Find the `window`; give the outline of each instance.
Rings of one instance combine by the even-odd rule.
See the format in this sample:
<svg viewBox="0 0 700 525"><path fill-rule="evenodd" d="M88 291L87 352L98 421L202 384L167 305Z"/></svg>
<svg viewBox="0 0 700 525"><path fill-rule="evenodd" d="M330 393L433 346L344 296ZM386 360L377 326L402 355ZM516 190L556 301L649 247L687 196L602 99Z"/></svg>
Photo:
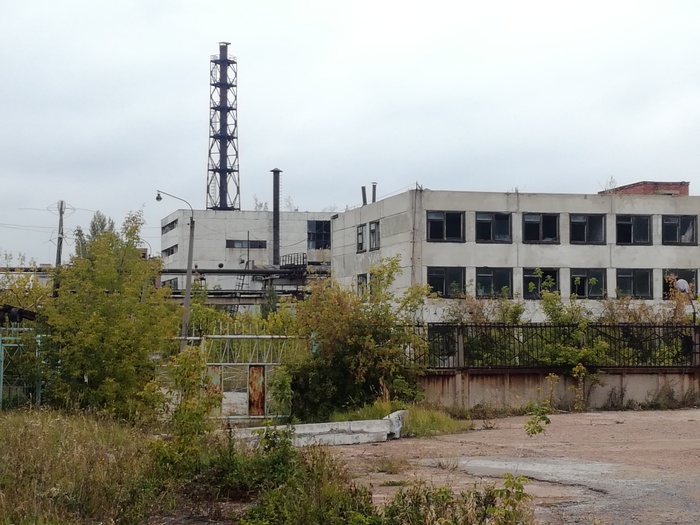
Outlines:
<svg viewBox="0 0 700 525"><path fill-rule="evenodd" d="M579 298L597 299L601 299L605 297L606 290L605 281L606 273L605 269L571 269L570 278L571 276L571 294Z"/></svg>
<svg viewBox="0 0 700 525"><path fill-rule="evenodd" d="M498 297L503 296L508 297L512 297L512 268L485 268L476 268L476 297Z"/></svg>
<svg viewBox="0 0 700 525"><path fill-rule="evenodd" d="M619 296L628 296L639 299L653 299L652 273L652 269L617 269L617 288Z"/></svg>
<svg viewBox="0 0 700 525"><path fill-rule="evenodd" d="M331 246L331 221L319 220L313 221L307 221L308 243L308 250L323 249L329 249Z"/></svg>
<svg viewBox="0 0 700 525"><path fill-rule="evenodd" d="M173 255L178 252L178 245L176 244L172 246L168 248L167 248L161 252L163 257L167 257Z"/></svg>
<svg viewBox="0 0 700 525"><path fill-rule="evenodd" d="M357 253L362 252L366 250L365 237L366 224L361 224L357 226Z"/></svg>
<svg viewBox="0 0 700 525"><path fill-rule="evenodd" d="M368 275L365 273L361 274L357 274L357 288L358 294L365 294L368 290Z"/></svg>
<svg viewBox="0 0 700 525"><path fill-rule="evenodd" d="M164 287L170 287L172 291L177 291L178 289L178 279L176 278L171 278L173 279L164 280L161 282L161 286Z"/></svg>
<svg viewBox="0 0 700 525"><path fill-rule="evenodd" d="M511 231L511 215L503 213L476 212L476 242L512 242Z"/></svg>
<svg viewBox="0 0 700 525"><path fill-rule="evenodd" d="M593 244L605 244L605 215L592 215L570 214L570 243Z"/></svg>
<svg viewBox="0 0 700 525"><path fill-rule="evenodd" d="M163 235L172 230L176 228L178 224L178 219L176 219L161 227L161 232Z"/></svg>
<svg viewBox="0 0 700 525"><path fill-rule="evenodd" d="M697 245L696 226L697 220L697 216L686 215L674 216L664 215L662 218L662 244Z"/></svg>
<svg viewBox="0 0 700 525"><path fill-rule="evenodd" d="M525 268L523 276L523 298L528 299L540 299L543 290L552 291L558 291L559 287L558 282L558 269L544 268Z"/></svg>
<svg viewBox="0 0 700 525"><path fill-rule="evenodd" d="M369 250L375 250L380 248L380 236L379 221L369 223Z"/></svg>
<svg viewBox="0 0 700 525"><path fill-rule="evenodd" d="M617 221L617 245L638 244L646 245L651 244L651 217L646 215L618 215L616 219Z"/></svg>
<svg viewBox="0 0 700 525"><path fill-rule="evenodd" d="M538 243L559 243L558 225L559 219L558 214L545 214L525 213L523 216L523 242Z"/></svg>
<svg viewBox="0 0 700 525"><path fill-rule="evenodd" d="M252 249L267 249L267 244L266 240L226 240L226 248Z"/></svg>
<svg viewBox="0 0 700 525"><path fill-rule="evenodd" d="M456 297L460 295L464 292L465 274L465 267L428 267L427 272L427 281L433 292L440 294L443 297Z"/></svg>
<svg viewBox="0 0 700 525"><path fill-rule="evenodd" d="M694 269L664 269L663 272L664 276L663 283L663 299L669 299L671 291L672 290L674 281L678 279L683 279L689 283L693 295L697 289L696 285L697 279L697 271Z"/></svg>
<svg viewBox="0 0 700 525"><path fill-rule="evenodd" d="M427 211L427 241L433 241L464 242L464 212Z"/></svg>

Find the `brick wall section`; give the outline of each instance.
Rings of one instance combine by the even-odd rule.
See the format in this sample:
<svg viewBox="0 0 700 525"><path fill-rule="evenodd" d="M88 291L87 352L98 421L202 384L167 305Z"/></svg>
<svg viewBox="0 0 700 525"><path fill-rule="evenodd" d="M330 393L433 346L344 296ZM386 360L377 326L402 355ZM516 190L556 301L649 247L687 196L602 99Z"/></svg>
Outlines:
<svg viewBox="0 0 700 525"><path fill-rule="evenodd" d="M602 194L648 195L664 195L685 196L689 196L689 182L664 182L642 181L599 192L597 193Z"/></svg>

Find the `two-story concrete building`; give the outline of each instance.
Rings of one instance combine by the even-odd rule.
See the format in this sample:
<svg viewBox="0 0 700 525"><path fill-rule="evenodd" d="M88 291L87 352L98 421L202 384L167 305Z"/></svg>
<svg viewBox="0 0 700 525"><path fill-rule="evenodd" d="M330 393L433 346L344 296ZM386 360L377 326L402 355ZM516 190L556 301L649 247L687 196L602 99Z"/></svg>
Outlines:
<svg viewBox="0 0 700 525"><path fill-rule="evenodd" d="M400 254L404 272L395 285L399 291L414 283L427 284L444 298L463 291L479 297L493 297L501 294L537 300L544 280L552 281L563 297L575 296L595 300L618 293L649 301L662 301L668 292L667 275L674 274L695 286L700 258L697 236L697 226L700 197L688 196L688 183L643 182L595 194L559 194L435 191L419 188L334 215L332 222L332 266L334 276L346 285L362 286L371 279L370 266L381 258ZM531 304L529 309L536 313L536 304Z"/></svg>

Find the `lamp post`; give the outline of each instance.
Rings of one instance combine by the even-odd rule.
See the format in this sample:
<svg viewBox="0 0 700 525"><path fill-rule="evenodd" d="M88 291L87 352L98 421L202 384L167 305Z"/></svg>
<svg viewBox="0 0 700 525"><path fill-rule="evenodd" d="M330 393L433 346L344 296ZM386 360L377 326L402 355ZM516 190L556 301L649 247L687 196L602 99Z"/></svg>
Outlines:
<svg viewBox="0 0 700 525"><path fill-rule="evenodd" d="M191 293L191 287L193 260L193 250L195 223L194 216L194 211L190 203L186 200L161 190L157 190L156 200L161 202L163 194L186 203L189 207L191 211L191 215L189 225L189 240L185 289L184 308L181 333L181 342L180 351L184 350L187 343L189 321Z"/></svg>

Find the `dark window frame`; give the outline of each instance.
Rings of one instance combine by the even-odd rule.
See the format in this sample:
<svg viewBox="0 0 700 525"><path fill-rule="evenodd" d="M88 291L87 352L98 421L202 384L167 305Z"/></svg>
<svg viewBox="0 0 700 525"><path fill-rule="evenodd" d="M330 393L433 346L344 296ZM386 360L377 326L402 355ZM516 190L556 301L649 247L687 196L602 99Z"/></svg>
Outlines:
<svg viewBox="0 0 700 525"><path fill-rule="evenodd" d="M640 214L618 214L616 217L616 244L626 246L630 245L647 246L653 245L652 226L652 216ZM644 220L647 224L647 241L639 240L635 240L637 233L642 227ZM629 225L629 235L621 229L627 230ZM629 242L620 238L625 238L629 237Z"/></svg>
<svg viewBox="0 0 700 525"><path fill-rule="evenodd" d="M595 214L571 213L569 216L570 233L569 244L598 245L602 245L606 244L606 218L605 214ZM592 220L600 220L600 230L602 234L602 239L598 240L591 240L592 229L591 224ZM583 236L584 240L574 240L574 237L578 237L578 225L583 225ZM578 218L583 218L583 220L579 220Z"/></svg>
<svg viewBox="0 0 700 525"><path fill-rule="evenodd" d="M616 287L617 295L624 297L629 296L635 299L654 300L654 293L653 270L644 268L618 268L616 271ZM642 281L642 275L647 275L648 295L638 289ZM621 286L621 279L628 280L631 286ZM631 288L631 293L626 293L626 288Z"/></svg>
<svg viewBox="0 0 700 525"><path fill-rule="evenodd" d="M331 220L307 220L307 246L308 250L331 249Z"/></svg>
<svg viewBox="0 0 700 525"><path fill-rule="evenodd" d="M369 275L366 273L362 273L357 275L356 283L357 289L358 294L362 295L369 292Z"/></svg>
<svg viewBox="0 0 700 525"><path fill-rule="evenodd" d="M163 235L177 228L178 224L178 220L177 218L172 221L161 227L161 234Z"/></svg>
<svg viewBox="0 0 700 525"><path fill-rule="evenodd" d="M454 288L451 284L457 283L460 295L465 294L466 271L466 267L452 266L429 266L427 269L427 282L433 292L438 294L443 298L451 298L460 297L453 294ZM440 279L443 281L439 287L433 285ZM459 279L449 279L457 275Z"/></svg>
<svg viewBox="0 0 700 525"><path fill-rule="evenodd" d="M522 214L522 242L526 244L560 244L560 213L539 213L529 212ZM547 223L553 220L557 235L553 236L546 235L547 231L552 225ZM536 229L538 233L536 236L532 235L535 223L538 225ZM540 220L532 220L536 218Z"/></svg>
<svg viewBox="0 0 700 525"><path fill-rule="evenodd" d="M369 234L369 251L377 250L381 247L380 240L380 221L371 221L368 226Z"/></svg>
<svg viewBox="0 0 700 525"><path fill-rule="evenodd" d="M226 239L226 248L239 249L267 249L267 240L243 239Z"/></svg>
<svg viewBox="0 0 700 525"><path fill-rule="evenodd" d="M665 245L693 246L698 246L697 235L697 215L662 215L662 244ZM683 220L688 221L688 220L692 221L690 225L692 228L692 239L689 241L683 241L684 236L681 232L683 228ZM675 236L675 240L668 240L667 235L668 229L666 224L670 224L673 220L677 221Z"/></svg>
<svg viewBox="0 0 700 525"><path fill-rule="evenodd" d="M426 212L426 242L465 242L465 211L452 211L430 210ZM459 234L454 236L454 230L457 225L459 229Z"/></svg>
<svg viewBox="0 0 700 525"><path fill-rule="evenodd" d="M666 300L670 299L671 282L666 278L673 275L677 278L685 279L691 286L692 293L692 297L695 298L697 291L697 279L698 273L697 269L691 269L676 268L672 269L663 269L663 280L662 285L663 295L663 299Z"/></svg>
<svg viewBox="0 0 700 525"><path fill-rule="evenodd" d="M367 251L366 235L367 223L362 223L357 226L356 247L356 252L359 253Z"/></svg>
<svg viewBox="0 0 700 525"><path fill-rule="evenodd" d="M503 288L507 288L506 298L513 298L513 268L507 267L476 267L475 296L479 298L493 298L504 297L503 293ZM486 293L480 290L487 289L483 285L485 280L491 282L489 287L490 292ZM503 280L503 275L497 277L496 273L507 273L507 277ZM507 280L507 283L504 287L502 283Z"/></svg>
<svg viewBox="0 0 700 525"><path fill-rule="evenodd" d="M554 280L554 286L547 291L556 292L560 290L559 272L560 268L550 268L539 267L535 268L523 268L523 299L534 300L540 300L542 292L542 282L547 279L548 276L552 276ZM530 290L529 282L534 282L535 284L534 288L531 292ZM537 275L540 271L542 275Z"/></svg>
<svg viewBox="0 0 700 525"><path fill-rule="evenodd" d="M175 244L161 251L162 258L163 257L168 257L178 253L178 244Z"/></svg>
<svg viewBox="0 0 700 525"><path fill-rule="evenodd" d="M571 295L581 299L604 299L607 295L607 288L606 284L607 276L607 270L604 268L572 268L570 271L570 291ZM589 281L594 277L598 282L594 285ZM600 292L592 291L593 287L600 290ZM580 282L576 284L576 279ZM579 293L582 289L583 293Z"/></svg>
<svg viewBox="0 0 700 525"><path fill-rule="evenodd" d="M512 213L506 212L476 212L475 217L475 242L480 243L504 243L502 244L512 243ZM497 225L503 218L507 219L508 232L506 238L496 238ZM489 235L484 235L486 226L488 224Z"/></svg>

